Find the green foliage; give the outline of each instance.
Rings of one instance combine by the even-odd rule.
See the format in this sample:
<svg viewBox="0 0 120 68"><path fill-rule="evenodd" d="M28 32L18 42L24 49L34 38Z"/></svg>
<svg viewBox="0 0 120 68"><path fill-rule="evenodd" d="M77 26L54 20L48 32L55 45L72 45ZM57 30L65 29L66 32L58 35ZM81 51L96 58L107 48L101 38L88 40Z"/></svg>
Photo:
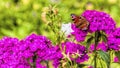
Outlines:
<svg viewBox="0 0 120 68"><path fill-rule="evenodd" d="M53 34L49 31L48 31L46 23L43 21L43 17L41 17L42 13L46 11L42 11L51 4L55 4L58 12L60 16L62 16L61 22L65 22L66 23L71 22L70 14L73 13L80 15L83 11L88 9L93 10L97 10L104 11L110 14L117 23L119 27L120 23L119 25L119 16L118 16L120 13L119 8L120 10L120 4L119 6L120 1L118 0L88 0L90 1L84 0L70 0L72 1L64 0L0 0L0 32L0 37L5 36L11 36L15 37L22 38L33 32L40 34L43 34L49 37L50 38L51 38L50 35L52 35ZM49 36L48 35L49 33Z"/></svg>
<svg viewBox="0 0 120 68"><path fill-rule="evenodd" d="M105 60L106 65L107 63L107 68L110 68L108 67L110 64L110 58L109 54L101 50L99 51L98 52L98 53L102 59L104 62Z"/></svg>

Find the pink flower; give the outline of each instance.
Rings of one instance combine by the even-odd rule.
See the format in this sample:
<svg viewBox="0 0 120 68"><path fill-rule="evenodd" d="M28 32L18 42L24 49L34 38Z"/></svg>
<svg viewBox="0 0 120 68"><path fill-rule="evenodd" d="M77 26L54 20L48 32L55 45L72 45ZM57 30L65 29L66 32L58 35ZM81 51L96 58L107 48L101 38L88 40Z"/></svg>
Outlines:
<svg viewBox="0 0 120 68"><path fill-rule="evenodd" d="M114 57L114 62L117 62L115 63L119 62L119 60L117 56Z"/></svg>

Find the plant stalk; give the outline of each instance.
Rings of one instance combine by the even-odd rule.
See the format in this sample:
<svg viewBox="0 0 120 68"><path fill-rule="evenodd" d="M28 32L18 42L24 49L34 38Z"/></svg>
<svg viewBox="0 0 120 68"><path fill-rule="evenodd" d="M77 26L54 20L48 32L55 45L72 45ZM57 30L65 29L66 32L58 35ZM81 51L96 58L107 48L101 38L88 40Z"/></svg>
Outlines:
<svg viewBox="0 0 120 68"><path fill-rule="evenodd" d="M96 50L99 40L98 41L99 38L97 30L95 33L95 42L94 53L95 57L94 55L94 68L97 68L97 48Z"/></svg>
<svg viewBox="0 0 120 68"><path fill-rule="evenodd" d="M110 68L111 64L112 57L112 53L111 50L109 51L108 52L110 59L109 65L107 65L107 68Z"/></svg>
<svg viewBox="0 0 120 68"><path fill-rule="evenodd" d="M36 68L36 62L37 56L35 54L32 59L33 61L33 68Z"/></svg>

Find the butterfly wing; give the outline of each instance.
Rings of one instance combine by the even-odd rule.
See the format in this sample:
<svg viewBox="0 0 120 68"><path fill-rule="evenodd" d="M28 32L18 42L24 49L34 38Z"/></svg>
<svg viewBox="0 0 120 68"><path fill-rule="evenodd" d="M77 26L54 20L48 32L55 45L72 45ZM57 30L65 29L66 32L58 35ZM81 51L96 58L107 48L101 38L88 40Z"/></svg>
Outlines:
<svg viewBox="0 0 120 68"><path fill-rule="evenodd" d="M89 25L89 23L87 22L83 24L78 27L82 30L87 30Z"/></svg>
<svg viewBox="0 0 120 68"><path fill-rule="evenodd" d="M87 19L82 16L78 16L74 14L71 14L72 19L77 28L81 29L82 30L87 30L89 25L89 22L86 20Z"/></svg>
<svg viewBox="0 0 120 68"><path fill-rule="evenodd" d="M74 14L71 14L71 17L73 21L78 17Z"/></svg>

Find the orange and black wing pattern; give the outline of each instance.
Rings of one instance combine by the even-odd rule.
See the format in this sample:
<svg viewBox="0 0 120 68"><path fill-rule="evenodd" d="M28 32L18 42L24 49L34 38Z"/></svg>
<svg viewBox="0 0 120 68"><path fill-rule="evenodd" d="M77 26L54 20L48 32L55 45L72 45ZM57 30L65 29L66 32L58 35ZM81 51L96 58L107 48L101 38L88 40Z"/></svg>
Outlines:
<svg viewBox="0 0 120 68"><path fill-rule="evenodd" d="M87 30L89 25L89 22L82 16L78 16L74 14L71 14L71 15L73 22L76 26L78 28L82 30Z"/></svg>

